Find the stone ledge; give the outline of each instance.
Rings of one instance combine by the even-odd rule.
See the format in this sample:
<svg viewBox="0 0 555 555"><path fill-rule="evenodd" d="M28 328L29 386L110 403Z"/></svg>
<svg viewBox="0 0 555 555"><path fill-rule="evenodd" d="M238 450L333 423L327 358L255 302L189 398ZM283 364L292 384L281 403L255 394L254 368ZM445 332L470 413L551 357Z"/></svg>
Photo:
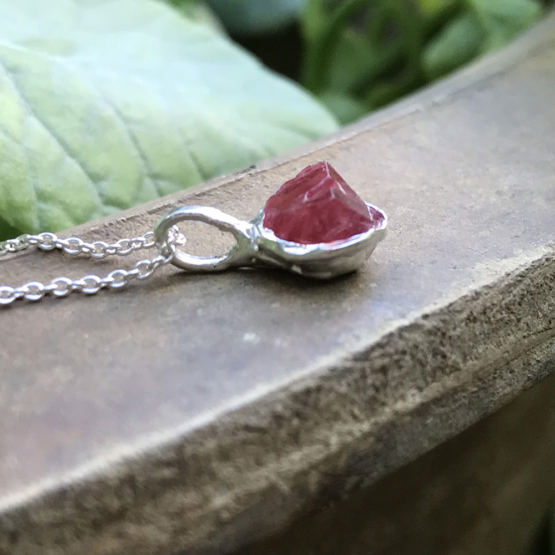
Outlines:
<svg viewBox="0 0 555 555"><path fill-rule="evenodd" d="M364 198L386 209L392 230L364 270L356 275L329 283L312 283L278 272L232 272L217 276L186 276L170 269L148 284L121 293L40 303L5 311L0 322L0 423L0 553L61 555L69 553L146 555L179 549L198 554L224 553L272 533L323 499L340 498L371 483L468 427L552 371L555 358L555 218L554 155L555 19L553 15L523 39L449 81L289 158L158 201L114 218L78 229L86 237L128 236L145 230L169 207L185 203L214 205L239 217L252 217L276 187L307 164L327 158ZM6 283L57 275L90 273L89 263L23 252L2 265ZM102 272L111 268L109 260L99 265Z"/></svg>
<svg viewBox="0 0 555 555"><path fill-rule="evenodd" d="M274 536L240 549L234 555L358 555L368 553L383 555L500 555L531 555L538 552L530 548L541 524L552 507L555 496L555 403L555 375L551 376L488 417L481 420L463 432L368 487L354 488L339 499L332 490L313 511L306 511L289 526ZM535 362L533 353L528 353L526 359L510 365L511 372L526 372L526 365ZM416 413L415 418L425 427L429 408ZM395 437L396 429L383 430L383 437ZM553 372L555 365L551 361L551 368L545 368L542 373ZM444 409L449 410L450 399Z"/></svg>

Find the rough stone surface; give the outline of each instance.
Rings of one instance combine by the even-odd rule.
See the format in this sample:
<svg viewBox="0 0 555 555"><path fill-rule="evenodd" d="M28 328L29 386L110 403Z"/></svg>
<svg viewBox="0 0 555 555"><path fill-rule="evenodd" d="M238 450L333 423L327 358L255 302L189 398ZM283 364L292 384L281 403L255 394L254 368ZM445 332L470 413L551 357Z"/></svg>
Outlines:
<svg viewBox="0 0 555 555"><path fill-rule="evenodd" d="M213 205L239 217L252 218L277 187L309 164L328 159L361 196L384 208L390 218L390 233L362 272L330 283L315 283L281 272L232 272L215 276L189 276L169 268L151 281L118 293L47 301L3 311L0 323L0 554L152 555L182 549L188 554L217 555L264 537L331 497L349 496L457 434L547 375L554 357L555 271L555 186L555 108L555 18L551 18L509 48L416 97L290 156L103 221L72 231L103 240L142 233L169 208L184 203ZM91 264L51 254L20 253L1 265L3 283L15 284L62 275L87 275ZM102 274L122 261L105 260L94 268ZM192 244L205 234L204 228L189 231ZM220 239L209 238L203 244L216 251Z"/></svg>
<svg viewBox="0 0 555 555"><path fill-rule="evenodd" d="M305 515L279 535L238 551L234 555L436 555L524 555L531 546L539 526L552 506L555 490L555 376L552 376L494 414L486 418L458 436L440 445L429 453L368 487L340 499L332 491L311 514ZM514 372L526 371L521 360L511 365ZM554 372L554 359L545 371Z"/></svg>

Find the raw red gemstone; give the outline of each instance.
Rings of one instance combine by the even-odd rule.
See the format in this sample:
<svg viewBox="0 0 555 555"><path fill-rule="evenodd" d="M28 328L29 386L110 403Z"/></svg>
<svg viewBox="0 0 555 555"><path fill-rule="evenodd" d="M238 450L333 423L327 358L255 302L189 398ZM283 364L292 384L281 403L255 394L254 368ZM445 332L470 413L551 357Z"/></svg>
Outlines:
<svg viewBox="0 0 555 555"><path fill-rule="evenodd" d="M273 231L276 236L285 240L305 244L311 244L344 240L379 226L384 218L379 211L369 208L328 162L319 162L304 169L295 177L281 186L275 194L268 199L264 209L264 227Z"/></svg>

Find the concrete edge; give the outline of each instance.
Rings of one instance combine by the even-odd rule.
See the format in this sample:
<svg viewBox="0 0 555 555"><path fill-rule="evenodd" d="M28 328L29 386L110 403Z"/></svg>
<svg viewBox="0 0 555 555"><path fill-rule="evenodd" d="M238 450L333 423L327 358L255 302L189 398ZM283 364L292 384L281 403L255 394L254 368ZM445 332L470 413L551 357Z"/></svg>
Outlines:
<svg viewBox="0 0 555 555"><path fill-rule="evenodd" d="M339 498L371 483L468 427L555 370L555 252L546 253L498 280L393 330L365 349L337 359L308 378L301 379L217 419L209 425L151 443L139 459L104 462L94 473L73 476L69 483L4 510L0 518L0 553L21 554L40 550L46 554L77 552L147 554L186 548L188 553L209 554L224 553L266 536L291 521L298 512L310 510L325 498ZM436 424L433 431L424 422L432 417ZM414 369L427 368L425 374ZM476 396L478 382L482 389Z"/></svg>

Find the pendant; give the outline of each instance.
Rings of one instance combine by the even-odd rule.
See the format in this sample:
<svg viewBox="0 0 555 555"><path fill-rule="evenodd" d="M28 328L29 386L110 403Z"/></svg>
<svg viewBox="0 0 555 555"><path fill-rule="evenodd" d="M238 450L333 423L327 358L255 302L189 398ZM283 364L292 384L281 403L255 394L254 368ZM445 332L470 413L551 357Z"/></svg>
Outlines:
<svg viewBox="0 0 555 555"><path fill-rule="evenodd" d="M333 168L328 162L319 162L304 169L295 177L281 186L252 221L241 221L213 207L193 206L184 206L171 211L159 221L154 231L156 243L162 253L167 247L169 238L174 231L174 226L183 221L196 221L215 226L222 231L231 233L237 242L228 253L218 257L199 257L191 255L176 247L176 251L172 263L182 269L192 272L216 272L232 268L251 267L282 268L310 278L327 279L355 271L362 267L377 245L385 236L387 225L387 216L380 208L363 201Z"/></svg>

